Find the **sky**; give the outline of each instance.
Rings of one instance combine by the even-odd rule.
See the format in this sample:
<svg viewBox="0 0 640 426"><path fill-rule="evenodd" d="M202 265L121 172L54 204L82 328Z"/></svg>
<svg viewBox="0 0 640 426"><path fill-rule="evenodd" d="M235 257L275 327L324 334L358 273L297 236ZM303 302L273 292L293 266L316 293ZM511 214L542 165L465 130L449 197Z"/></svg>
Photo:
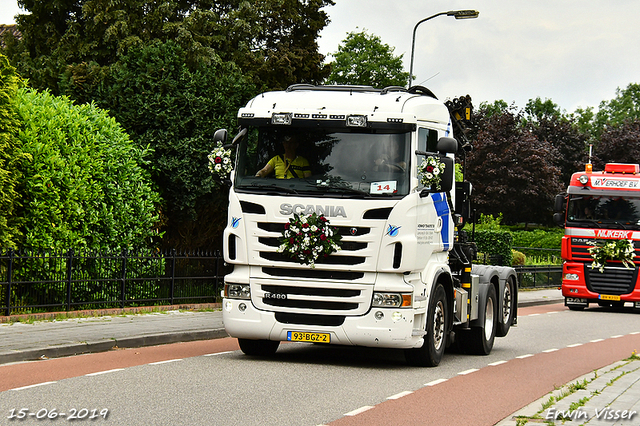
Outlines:
<svg viewBox="0 0 640 426"><path fill-rule="evenodd" d="M614 99L617 88L624 89L631 83L640 83L640 0L340 0L333 0L337 4L325 8L332 22L322 31L319 41L320 52L326 55L337 52L339 46L349 32L366 31L379 37L383 43L393 47L395 56L403 55L405 70L409 71L413 28L419 20L449 10L474 9L479 11L478 19L458 20L448 16L440 16L419 24L416 34L413 74L415 83L429 88L442 100L470 94L475 105L500 99L523 109L531 98L550 99L566 112L573 112L576 108L597 107L601 101ZM0 23L11 24L16 13L20 13L16 0L0 0Z"/></svg>

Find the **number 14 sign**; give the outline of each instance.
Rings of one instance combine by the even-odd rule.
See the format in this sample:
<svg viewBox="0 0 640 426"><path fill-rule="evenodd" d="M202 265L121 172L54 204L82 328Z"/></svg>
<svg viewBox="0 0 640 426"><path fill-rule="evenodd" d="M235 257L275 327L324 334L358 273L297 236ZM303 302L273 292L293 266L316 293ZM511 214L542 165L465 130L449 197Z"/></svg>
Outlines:
<svg viewBox="0 0 640 426"><path fill-rule="evenodd" d="M372 194L376 194L395 193L397 190L396 181L384 181L380 182L371 182L370 193Z"/></svg>

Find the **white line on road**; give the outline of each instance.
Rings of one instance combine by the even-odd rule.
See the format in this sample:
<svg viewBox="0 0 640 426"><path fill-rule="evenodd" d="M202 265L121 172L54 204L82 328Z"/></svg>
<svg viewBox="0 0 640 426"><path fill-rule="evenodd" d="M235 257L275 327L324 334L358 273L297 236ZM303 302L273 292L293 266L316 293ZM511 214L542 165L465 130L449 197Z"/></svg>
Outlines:
<svg viewBox="0 0 640 426"><path fill-rule="evenodd" d="M567 345L568 348L572 348L577 347L583 345L582 343L577 343L575 344Z"/></svg>
<svg viewBox="0 0 640 426"><path fill-rule="evenodd" d="M495 366L503 364L507 362L508 361L503 360L499 361L487 364L490 366Z"/></svg>
<svg viewBox="0 0 640 426"><path fill-rule="evenodd" d="M225 351L223 352L208 354L203 355L203 356L208 357L213 356L227 354L235 352L233 351Z"/></svg>
<svg viewBox="0 0 640 426"><path fill-rule="evenodd" d="M445 382L449 379L445 379L441 378L439 379L437 379L425 384L425 386L434 386L441 383Z"/></svg>
<svg viewBox="0 0 640 426"><path fill-rule="evenodd" d="M605 340L603 339L593 339L595 340L591 340L590 343L595 343Z"/></svg>
<svg viewBox="0 0 640 426"><path fill-rule="evenodd" d="M552 349L548 349L541 352L545 353L549 353L554 352L559 350L555 348L550 348Z"/></svg>
<svg viewBox="0 0 640 426"><path fill-rule="evenodd" d="M149 365L157 365L169 363L178 361L182 361L182 359L170 359L172 360L158 361L160 362L149 363Z"/></svg>
<svg viewBox="0 0 640 426"><path fill-rule="evenodd" d="M619 338L624 336L622 335L616 335L609 337L613 339L614 338Z"/></svg>
<svg viewBox="0 0 640 426"><path fill-rule="evenodd" d="M56 383L56 381L52 381L48 382L45 382L37 384L31 385L26 386L12 389L12 390L17 391L32 388L47 385Z"/></svg>
<svg viewBox="0 0 640 426"><path fill-rule="evenodd" d="M526 358L531 357L534 355L532 354L526 354L524 355L519 356L515 357L518 359L522 359Z"/></svg>
<svg viewBox="0 0 640 426"><path fill-rule="evenodd" d="M392 400L399 399L407 395L409 395L413 393L412 391L406 391L387 397L387 400Z"/></svg>
<svg viewBox="0 0 640 426"><path fill-rule="evenodd" d="M111 373L113 372L125 370L122 368L117 368L119 369L115 369L98 372L93 373L89 373L84 376L94 376Z"/></svg>
<svg viewBox="0 0 640 426"><path fill-rule="evenodd" d="M478 369L468 369L470 370L466 370L458 373L458 375L465 375L478 371Z"/></svg>
<svg viewBox="0 0 640 426"><path fill-rule="evenodd" d="M347 416L355 416L371 409L375 407L372 406L364 406L360 408L352 411L343 415Z"/></svg>

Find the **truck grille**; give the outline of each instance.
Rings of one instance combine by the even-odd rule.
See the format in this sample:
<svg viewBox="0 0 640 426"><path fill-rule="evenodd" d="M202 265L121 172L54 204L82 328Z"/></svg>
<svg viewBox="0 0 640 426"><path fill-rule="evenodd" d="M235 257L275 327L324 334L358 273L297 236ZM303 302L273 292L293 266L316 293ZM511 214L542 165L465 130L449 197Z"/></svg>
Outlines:
<svg viewBox="0 0 640 426"><path fill-rule="evenodd" d="M614 267L606 266L602 273L596 268L592 268L590 264L585 264L585 275L587 288L591 291L602 294L617 295L621 295L631 293L634 289L638 273L638 268L630 269L623 267Z"/></svg>
<svg viewBox="0 0 640 426"><path fill-rule="evenodd" d="M347 315L361 315L366 313L369 309L373 294L373 288L371 284L347 282L321 282L290 279L254 278L252 286L252 301L257 308L278 313L285 313L305 315L336 315L340 316Z"/></svg>
<svg viewBox="0 0 640 426"><path fill-rule="evenodd" d="M593 259L588 251L589 248L594 246L588 243L593 243L597 240L594 238L575 237L571 239L571 258L575 261L592 262ZM634 247L636 252L634 259L635 262L640 262L639 251L640 253L640 241L634 241Z"/></svg>

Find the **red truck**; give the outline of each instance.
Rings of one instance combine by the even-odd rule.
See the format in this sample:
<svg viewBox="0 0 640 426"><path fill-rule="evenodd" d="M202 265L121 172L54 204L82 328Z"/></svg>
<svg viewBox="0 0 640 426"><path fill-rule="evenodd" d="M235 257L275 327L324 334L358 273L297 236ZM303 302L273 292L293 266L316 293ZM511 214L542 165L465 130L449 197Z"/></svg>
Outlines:
<svg viewBox="0 0 640 426"><path fill-rule="evenodd" d="M640 288L638 273L640 241L640 165L612 163L605 165L604 171L592 171L591 164L587 164L585 171L573 174L566 194L559 194L555 201L555 221L565 228L561 253L563 260L562 292L567 306L572 310L581 310L593 303L603 306L624 306L625 302L633 302L633 307L640 310Z"/></svg>

